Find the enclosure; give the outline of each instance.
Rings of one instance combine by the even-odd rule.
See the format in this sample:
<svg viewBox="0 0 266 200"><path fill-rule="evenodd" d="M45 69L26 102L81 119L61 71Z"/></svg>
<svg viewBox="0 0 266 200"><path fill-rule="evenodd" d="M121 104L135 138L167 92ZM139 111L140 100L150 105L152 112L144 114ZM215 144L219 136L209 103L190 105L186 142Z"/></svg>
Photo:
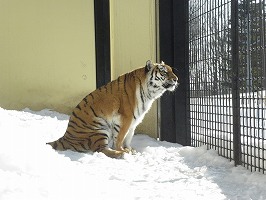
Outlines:
<svg viewBox="0 0 266 200"><path fill-rule="evenodd" d="M219 0L190 0L181 2L169 1L172 6L167 9L164 5L160 5L163 12L172 10L172 16L168 16L171 22L167 24L171 29L174 36L172 40L174 52L171 57L173 66L178 69L184 86L171 98L172 104L164 106L170 103L168 99L163 99L161 105L170 111L170 106L175 105L174 124L183 124L181 129L177 125L171 127L176 134L174 136L162 131L161 138L186 145L199 146L204 145L218 151L220 155L234 161L236 165L242 164L252 171L256 170L265 173L266 169L266 94L265 39L266 33L265 24L266 0L243 0L239 1ZM162 125L167 124L166 112L162 119ZM184 13L178 14L174 11L182 9ZM183 41L183 45L178 45L179 40ZM181 24L184 30L178 30ZM162 38L161 43L164 49L163 40L166 38ZM186 130L185 133L180 130Z"/></svg>
<svg viewBox="0 0 266 200"><path fill-rule="evenodd" d="M174 93L165 94L158 103L154 105L137 131L168 141L190 146L206 145L210 149L215 149L221 155L253 171L266 172L266 60L265 56L266 24L266 0L123 0L91 0L67 1L63 0L51 1L31 0L24 1L1 1L0 12L0 44L5 48L0 48L0 89L0 108L20 110L27 107L35 111L48 108L69 114L85 95L120 75L143 65L150 59L156 62L163 61L173 67L179 78L180 85Z"/></svg>

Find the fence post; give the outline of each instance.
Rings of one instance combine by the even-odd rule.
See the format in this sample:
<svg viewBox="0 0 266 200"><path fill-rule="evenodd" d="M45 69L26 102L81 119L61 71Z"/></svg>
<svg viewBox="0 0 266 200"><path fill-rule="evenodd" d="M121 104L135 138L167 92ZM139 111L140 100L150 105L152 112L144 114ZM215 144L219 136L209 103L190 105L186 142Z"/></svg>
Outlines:
<svg viewBox="0 0 266 200"><path fill-rule="evenodd" d="M108 83L111 79L110 52L110 21L109 4L109 0L94 0L94 6L95 28L95 35L96 57L96 86L97 88Z"/></svg>
<svg viewBox="0 0 266 200"><path fill-rule="evenodd" d="M242 161L241 156L241 141L240 120L240 99L239 78L239 43L238 16L238 0L232 0L231 3L231 28L232 50L232 67L233 71L232 82L232 94L233 116L233 139L234 153L234 157L235 165L241 165Z"/></svg>
<svg viewBox="0 0 266 200"><path fill-rule="evenodd" d="M176 138L176 142L180 144L190 146L191 142L190 121L188 120L190 115L189 110L190 110L189 99L189 77L188 54L188 34L187 30L188 12L188 0L173 0L173 20L174 24L173 24L174 52L174 60L175 66L178 70L177 74L179 75L179 80L180 84L179 88L175 92L175 110L176 116L175 115Z"/></svg>
<svg viewBox="0 0 266 200"><path fill-rule="evenodd" d="M172 94L167 94L160 98L160 102L161 118L160 122L161 132L160 139L172 142L176 142L183 145L191 145L189 126L187 125L189 113L187 109L188 77L189 71L187 63L187 48L186 41L187 37L186 26L186 16L188 11L187 6L187 0L159 0L159 27L160 49L160 59L164 61L175 69L174 71L179 78L179 82L180 84L176 91Z"/></svg>

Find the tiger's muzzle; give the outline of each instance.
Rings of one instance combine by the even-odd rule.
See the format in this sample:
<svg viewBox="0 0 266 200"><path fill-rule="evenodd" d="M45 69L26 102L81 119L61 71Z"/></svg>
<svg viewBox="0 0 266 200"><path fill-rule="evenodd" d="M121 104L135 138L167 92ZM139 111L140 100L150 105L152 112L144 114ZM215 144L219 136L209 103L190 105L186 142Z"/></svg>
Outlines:
<svg viewBox="0 0 266 200"><path fill-rule="evenodd" d="M172 78L174 79L169 80L165 83L163 85L164 88L169 91L173 91L178 87L179 83L178 82L178 78Z"/></svg>

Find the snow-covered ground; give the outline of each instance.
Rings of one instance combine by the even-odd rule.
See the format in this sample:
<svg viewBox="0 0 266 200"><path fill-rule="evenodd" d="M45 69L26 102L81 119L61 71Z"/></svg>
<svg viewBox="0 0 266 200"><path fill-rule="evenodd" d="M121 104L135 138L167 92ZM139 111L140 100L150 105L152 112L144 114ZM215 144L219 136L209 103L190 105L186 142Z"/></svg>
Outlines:
<svg viewBox="0 0 266 200"><path fill-rule="evenodd" d="M224 199L234 199L243 200L247 199L262 200L266 199L266 175L250 172L242 167L236 167L228 160L218 156L214 150L206 150L206 147L193 148L156 140L144 135L136 135L133 139L132 146L139 152L135 155L125 155L123 159L111 159L100 153L78 153L69 151L63 152L57 152L44 143L54 140L63 135L68 121L68 116L47 110L33 112L27 109L23 111L9 111L0 108L0 199L24 200L58 199L89 199L94 200L123 199L161 199L165 200L170 199L180 200L191 199L213 199L217 200Z"/></svg>

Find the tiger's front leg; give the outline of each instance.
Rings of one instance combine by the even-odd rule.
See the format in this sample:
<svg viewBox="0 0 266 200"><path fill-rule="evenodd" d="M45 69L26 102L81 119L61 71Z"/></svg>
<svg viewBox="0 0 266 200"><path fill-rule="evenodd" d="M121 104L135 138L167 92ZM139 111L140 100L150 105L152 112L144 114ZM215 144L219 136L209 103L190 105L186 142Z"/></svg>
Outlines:
<svg viewBox="0 0 266 200"><path fill-rule="evenodd" d="M136 150L131 147L131 142L134 135L135 129L136 128L130 128L128 131L128 132L124 141L124 146L125 150L129 153L132 153L133 155L137 153Z"/></svg>
<svg viewBox="0 0 266 200"><path fill-rule="evenodd" d="M121 145L117 143L117 136L115 137L114 142L114 146L117 151L118 149L116 148L120 145L122 148L119 150L123 149L121 150L127 153L130 153L134 155L137 153L136 150L131 147L131 144L130 146L134 133L135 129L131 128L130 128L126 134L123 144Z"/></svg>
<svg viewBox="0 0 266 200"><path fill-rule="evenodd" d="M124 142L126 138L129 131L130 131L129 129L131 122L131 120L128 120L128 119L124 117L123 120L122 124L119 126L121 126L116 138L114 145L116 150L119 151L123 151L128 153L128 151L124 149Z"/></svg>

